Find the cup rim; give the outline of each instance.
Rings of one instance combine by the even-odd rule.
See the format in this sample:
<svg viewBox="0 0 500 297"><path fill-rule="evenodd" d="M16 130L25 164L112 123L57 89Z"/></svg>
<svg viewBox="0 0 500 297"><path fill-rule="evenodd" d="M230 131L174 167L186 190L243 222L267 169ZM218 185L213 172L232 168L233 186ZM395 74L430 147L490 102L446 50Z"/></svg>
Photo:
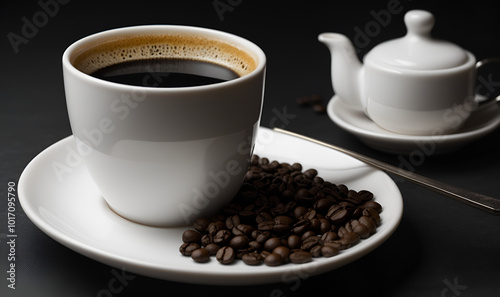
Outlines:
<svg viewBox="0 0 500 297"><path fill-rule="evenodd" d="M209 90L225 86L229 86L249 80L265 71L266 63L266 56L262 49L254 43L244 38L234 34L212 29L194 26L176 25L139 25L112 29L99 32L82 38L76 41L66 48L63 54L62 59L63 70L67 71L73 75L89 82L98 84L104 86L127 89L137 89L150 92L164 92L189 91L187 90L200 91ZM86 45L90 44L102 39L108 39L112 37L127 36L125 35L136 34L166 34L170 33L183 34L193 34L220 40L251 54L256 61L257 66L254 70L247 74L230 80L207 85L180 87L169 87L161 88L149 86L140 86L117 83L104 80L94 77L78 69L73 65L72 61L79 52L83 52Z"/></svg>

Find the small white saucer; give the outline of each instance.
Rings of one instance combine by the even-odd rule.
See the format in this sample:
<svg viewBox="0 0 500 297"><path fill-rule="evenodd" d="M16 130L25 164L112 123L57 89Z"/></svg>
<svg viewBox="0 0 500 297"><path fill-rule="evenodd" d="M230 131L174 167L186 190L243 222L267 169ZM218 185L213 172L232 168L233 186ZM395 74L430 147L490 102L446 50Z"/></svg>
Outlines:
<svg viewBox="0 0 500 297"><path fill-rule="evenodd" d="M327 112L330 118L340 127L346 131L356 136L363 142L374 149L395 154L403 154L407 155L419 150L426 155L447 153L458 149L466 144L478 139L490 133L500 125L500 107L496 104L487 105L474 111L461 130L455 133L451 134L428 136L420 136L397 134L383 129L367 118L363 112L355 109L345 103L337 96L333 96L327 106Z"/></svg>
<svg viewBox="0 0 500 297"><path fill-rule="evenodd" d="M52 238L71 249L88 257L126 271L167 280L182 282L217 285L243 285L280 282L295 276L311 276L329 271L351 262L370 252L388 239L397 227L402 217L403 203L399 190L391 178L384 173L336 151L264 128L260 128L254 153L283 162L301 162L305 168L317 168L322 177L338 184L343 183L349 187L358 190L365 189L374 192L376 200L384 207L381 215L382 223L373 236L331 258L319 258L305 264L289 264L277 267L259 266L248 266L240 261L233 265L222 265L213 258L207 263L199 264L179 253L182 232L188 228L159 228L137 224L122 218L109 209L90 177L84 165L80 164L74 154L75 150L74 140L71 136L54 144L42 152L30 162L23 172L18 185L19 197L23 210L36 226ZM54 169L67 166L68 171L59 179Z"/></svg>

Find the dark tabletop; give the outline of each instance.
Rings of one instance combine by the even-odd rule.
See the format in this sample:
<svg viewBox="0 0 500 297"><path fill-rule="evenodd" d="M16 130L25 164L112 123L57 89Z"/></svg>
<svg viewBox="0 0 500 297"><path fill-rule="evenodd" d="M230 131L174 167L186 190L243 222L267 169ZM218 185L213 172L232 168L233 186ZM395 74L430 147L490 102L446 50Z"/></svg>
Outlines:
<svg viewBox="0 0 500 297"><path fill-rule="evenodd" d="M8 184L17 184L21 173L30 160L51 144L71 134L64 96L61 65L61 56L66 47L80 38L103 30L141 24L181 24L212 28L234 33L253 41L265 51L268 61L265 100L261 125L267 127L275 125L354 150L397 166L412 156L387 154L372 149L341 129L324 114L317 114L310 108L298 107L296 98L313 94L321 95L325 104L333 94L330 79L330 55L325 46L317 41L317 34L327 31L343 33L352 39L359 31L369 33L359 52L360 57L379 42L404 35L403 14L413 8L427 9L435 14L437 21L433 34L458 44L474 53L478 59L500 55L500 19L495 1L431 1L413 0L354 1L259 1L227 0L193 1L110 1L42 0L37 1L3 1L0 5L0 59L0 144L0 296L159 296L186 295L199 296L209 294L224 296L287 296L319 294L325 292L339 296L500 296L500 218L454 201L407 182L397 182L404 200L404 211L401 224L390 239L368 255L348 265L325 274L280 283L245 287L220 287L177 283L130 274L123 287L113 293L107 289L116 272L113 268L85 257L53 240L36 227L16 203L16 290L8 288L8 203ZM420 154L420 159L414 161L417 173L488 195L500 197L499 179L500 175L500 130L496 131L452 153L440 156ZM277 111L286 112L290 117L279 123L275 121ZM500 86L500 72L491 76L491 87Z"/></svg>

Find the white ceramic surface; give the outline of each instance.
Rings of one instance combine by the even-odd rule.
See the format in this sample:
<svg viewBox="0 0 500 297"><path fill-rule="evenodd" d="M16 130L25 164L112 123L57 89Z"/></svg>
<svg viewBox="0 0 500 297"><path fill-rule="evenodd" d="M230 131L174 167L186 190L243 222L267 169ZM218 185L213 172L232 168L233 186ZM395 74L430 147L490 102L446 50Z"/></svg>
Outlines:
<svg viewBox="0 0 500 297"><path fill-rule="evenodd" d="M474 88L476 71L474 55L449 42L433 39L430 34L434 21L433 15L427 11L411 10L405 16L405 21L408 31L404 37L382 43L373 48L365 57L363 66L358 59L354 46L345 36L337 33L324 33L319 35L319 40L327 45L330 50L332 58L331 69L332 83L335 93L348 103L365 112L368 117L385 129L399 134L422 135L446 134L458 131L465 122L476 105Z"/></svg>
<svg viewBox="0 0 500 297"><path fill-rule="evenodd" d="M395 69L420 70L439 70L457 67L465 64L470 58L467 52L457 45L447 41L435 39L430 35L435 23L435 18L430 12L422 10L411 10L405 14L404 21L407 31L405 36L384 42L374 47L365 57L365 62L377 64Z"/></svg>
<svg viewBox="0 0 500 297"><path fill-rule="evenodd" d="M488 134L497 128L500 124L500 107L494 103L474 111L461 129L455 133L449 134L429 136L418 136L397 134L386 130L382 128L369 119L364 113L346 103L337 96L333 96L329 102L327 108L327 113L332 120L334 122L344 130L354 135L370 147L384 152L407 155L412 154L427 156L455 151L463 146Z"/></svg>
<svg viewBox="0 0 500 297"><path fill-rule="evenodd" d="M218 285L238 285L282 282L294 276L305 275L310 276L326 272L347 264L372 251L390 237L397 227L402 217L403 203L399 189L388 175L336 151L264 128L260 128L255 151L258 155L283 162L301 162L305 168L318 168L319 175L332 182L345 184L352 189L359 190L365 189L374 192L375 200L382 205L381 224L373 236L331 258L318 258L309 263L297 265L289 264L277 267L259 266L248 266L240 261L233 265L223 266L212 258L209 263L201 264L195 263L191 258L182 256L179 252L182 232L188 227L166 228L152 227L134 223L119 216L110 210L85 168L82 164L76 165L61 183L54 171L54 165L63 164L75 149L72 137L65 138L46 149L31 161L22 174L18 186L20 203L24 211L36 226L52 238L71 249L86 256L106 264L135 273L157 278L181 282Z"/></svg>
<svg viewBox="0 0 500 297"><path fill-rule="evenodd" d="M195 213L213 211L231 199L239 188L247 167L250 150L239 147L251 147L259 123L263 97L266 57L260 48L246 39L228 33L196 27L158 25L122 28L98 33L82 39L69 46L63 56L63 69L67 106L73 134L78 142L77 150L86 164L90 173L106 200L115 211L123 216L141 223L159 226L182 225L193 219ZM244 61L251 72L235 79L215 84L190 87L162 88L133 86L105 81L84 73L91 63L84 63L86 54L96 52L103 53L88 61L104 61L108 55L126 47L125 43L135 39L140 46L129 51L131 59L136 59L134 53L140 51L148 58L155 58L157 54L151 48L172 48L179 39L178 35L187 40L172 53L166 50L161 56L180 55L184 58L197 55L203 58L215 51L213 62L223 63L227 57ZM153 83L156 79L153 72L143 78ZM67 170L63 166L60 171L60 178L64 180ZM108 48L102 49L104 43Z"/></svg>

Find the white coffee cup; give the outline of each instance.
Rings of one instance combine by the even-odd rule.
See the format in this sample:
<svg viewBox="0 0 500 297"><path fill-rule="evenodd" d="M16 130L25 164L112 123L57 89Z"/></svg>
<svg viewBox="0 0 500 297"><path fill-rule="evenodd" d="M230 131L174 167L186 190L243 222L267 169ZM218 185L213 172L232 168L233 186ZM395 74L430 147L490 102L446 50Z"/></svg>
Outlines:
<svg viewBox="0 0 500 297"><path fill-rule="evenodd" d="M263 98L266 58L262 50L252 42L237 36L215 30L184 26L155 25L123 28L98 33L82 39L69 46L63 56L63 68L65 91L71 127L80 152L91 176L111 209L124 218L143 224L158 226L172 226L190 224L196 217L215 212L232 199L241 185L253 150L255 135L259 124ZM135 86L110 82L89 75L94 70L124 60L156 57L160 51L162 56L209 61L240 72L241 76L235 79L210 85L168 88ZM143 78L154 87L157 77L152 73ZM123 57L117 58L124 51Z"/></svg>

